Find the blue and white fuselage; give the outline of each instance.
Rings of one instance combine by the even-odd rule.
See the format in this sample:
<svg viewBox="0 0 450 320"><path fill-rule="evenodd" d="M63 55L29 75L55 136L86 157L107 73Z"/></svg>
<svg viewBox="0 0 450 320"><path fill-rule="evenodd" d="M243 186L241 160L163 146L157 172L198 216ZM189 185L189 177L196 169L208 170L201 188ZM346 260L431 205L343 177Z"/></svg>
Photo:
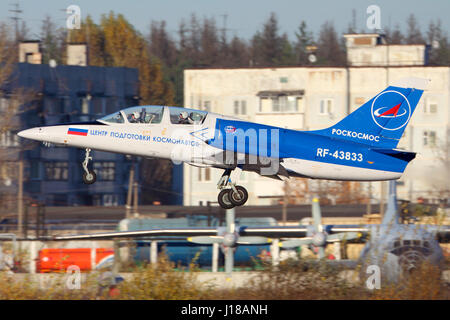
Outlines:
<svg viewBox="0 0 450 320"><path fill-rule="evenodd" d="M299 131L264 125L204 111L176 107L158 106L141 106L128 108L89 123L75 123L33 128L19 132L21 137L68 146L147 157L170 159L176 163L185 162L193 165L213 167L232 170L238 167L243 170L253 171L274 178L295 176L319 179L366 181L392 180L400 178L408 163L415 157L415 153L397 150L397 145L416 107L428 81L420 79L408 79L401 84L388 87L335 125L326 129L313 131Z"/></svg>

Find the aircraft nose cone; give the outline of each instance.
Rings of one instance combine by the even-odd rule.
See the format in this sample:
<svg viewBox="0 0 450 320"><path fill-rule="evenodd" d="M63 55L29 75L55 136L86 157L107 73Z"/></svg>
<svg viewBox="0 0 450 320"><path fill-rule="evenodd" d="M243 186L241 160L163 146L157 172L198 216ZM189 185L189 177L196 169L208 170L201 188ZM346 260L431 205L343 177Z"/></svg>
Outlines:
<svg viewBox="0 0 450 320"><path fill-rule="evenodd" d="M232 247L236 246L236 243L237 239L236 235L231 233L228 233L224 235L223 243L225 247Z"/></svg>
<svg viewBox="0 0 450 320"><path fill-rule="evenodd" d="M325 233L321 232L314 234L312 241L314 245L320 247L325 245L326 244L326 240L327 238Z"/></svg>
<svg viewBox="0 0 450 320"><path fill-rule="evenodd" d="M41 130L40 128L33 128L29 129L23 130L17 133L18 136L23 138L30 139L36 139L38 136Z"/></svg>

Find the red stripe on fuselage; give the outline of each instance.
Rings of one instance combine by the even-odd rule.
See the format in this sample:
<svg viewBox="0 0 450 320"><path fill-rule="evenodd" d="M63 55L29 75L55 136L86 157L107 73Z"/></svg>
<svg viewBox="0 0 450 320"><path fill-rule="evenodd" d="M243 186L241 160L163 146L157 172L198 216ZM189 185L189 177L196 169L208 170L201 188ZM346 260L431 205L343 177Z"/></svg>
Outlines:
<svg viewBox="0 0 450 320"><path fill-rule="evenodd" d="M87 132L80 132L72 131L68 131L68 134L77 135L83 136L87 136Z"/></svg>

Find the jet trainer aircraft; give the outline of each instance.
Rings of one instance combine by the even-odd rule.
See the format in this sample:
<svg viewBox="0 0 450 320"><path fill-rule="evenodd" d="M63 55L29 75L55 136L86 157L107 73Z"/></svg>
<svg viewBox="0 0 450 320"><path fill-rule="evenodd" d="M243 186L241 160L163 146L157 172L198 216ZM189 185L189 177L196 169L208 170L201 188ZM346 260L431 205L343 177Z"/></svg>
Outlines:
<svg viewBox="0 0 450 320"><path fill-rule="evenodd" d="M299 131L259 124L200 110L162 106L137 106L124 109L92 122L75 123L38 127L18 132L20 137L61 145L86 149L85 158L82 164L84 170L83 181L88 184L95 183L96 173L88 167L91 149L146 157L170 159L176 163L185 162L193 166L218 168L225 170L217 186L221 190L218 196L219 204L226 209L242 205L249 199L246 188L236 185L235 174L241 170L252 171L273 178L305 177L315 179L366 181L392 180L400 178L408 163L415 158L415 153L395 149L426 87L428 80L413 78L407 78L385 89L335 125L325 129L313 131Z"/></svg>

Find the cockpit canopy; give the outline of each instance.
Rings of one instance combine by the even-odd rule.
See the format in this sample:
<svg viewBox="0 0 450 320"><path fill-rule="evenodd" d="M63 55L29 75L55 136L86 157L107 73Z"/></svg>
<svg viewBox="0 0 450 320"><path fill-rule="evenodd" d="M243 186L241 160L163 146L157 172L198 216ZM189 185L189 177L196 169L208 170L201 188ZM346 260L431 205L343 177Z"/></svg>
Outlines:
<svg viewBox="0 0 450 320"><path fill-rule="evenodd" d="M170 123L175 124L202 124L207 116L207 112L198 110L179 107L149 106L137 106L124 109L118 112L106 116L98 120L103 122L121 124L125 123L146 124L160 124L163 120L164 112L168 112L169 114Z"/></svg>

